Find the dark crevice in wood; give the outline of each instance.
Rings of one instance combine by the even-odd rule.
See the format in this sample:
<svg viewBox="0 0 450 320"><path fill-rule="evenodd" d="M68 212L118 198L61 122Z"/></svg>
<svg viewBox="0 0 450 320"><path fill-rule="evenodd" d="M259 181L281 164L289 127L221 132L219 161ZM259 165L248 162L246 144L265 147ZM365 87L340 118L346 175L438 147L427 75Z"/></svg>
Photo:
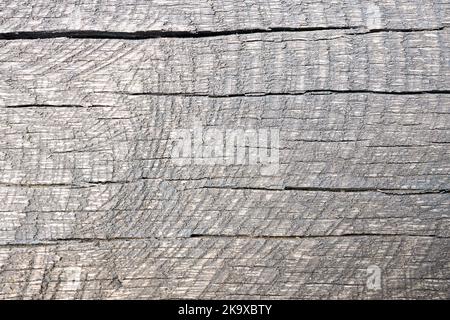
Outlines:
<svg viewBox="0 0 450 320"><path fill-rule="evenodd" d="M242 35L258 33L298 32L319 31L354 30L358 30L360 26L350 27L303 27L298 28L280 27L265 29L261 28L249 29L242 29L218 31L157 31L159 30L151 31L121 32L90 30L57 31L59 30L49 31L23 31L4 33L0 33L0 40L16 40L35 39L66 38L89 39L107 39L130 40L140 40L160 38L203 38L236 35Z"/></svg>
<svg viewBox="0 0 450 320"><path fill-rule="evenodd" d="M402 196L434 194L446 194L450 193L450 189L408 189L392 188L388 189L384 188L336 187L337 188L323 187L303 187L295 186L273 187L256 187L224 186L201 186L201 187L190 189L188 190L203 189L236 190L263 191L271 191L275 192L290 191L318 192L347 193L377 192L392 195ZM89 188L89 186L100 185L114 185L129 184L147 180L157 180L169 182L172 181L189 181L204 180L202 179L164 179L141 177L133 180L101 181L83 181L78 184L66 183L14 183L0 182L0 186L13 187L35 188L64 187L75 189Z"/></svg>
<svg viewBox="0 0 450 320"><path fill-rule="evenodd" d="M65 187L69 188L74 189L86 188L86 186L78 185L70 183L22 183L2 182L0 180L0 186L11 187L15 187L34 188L38 188L59 187Z"/></svg>
<svg viewBox="0 0 450 320"><path fill-rule="evenodd" d="M390 91L368 90L332 90L328 89L322 90L308 90L303 93L308 94L308 93L315 94L319 93L326 94L369 94L392 95L410 95L431 94L449 94L450 90L428 90L406 91Z"/></svg>
<svg viewBox="0 0 450 320"><path fill-rule="evenodd" d="M426 32L441 31L445 30L448 26L440 26L442 27L430 28L389 28L371 29L368 31L362 34L379 33L393 32L396 33L403 33L422 32Z"/></svg>
<svg viewBox="0 0 450 320"><path fill-rule="evenodd" d="M241 190L260 191L283 191L286 189L279 188L275 188L277 187L272 188L268 187L269 188L261 187L243 187L235 186L237 187L231 186L204 186L196 189L210 189L229 190Z"/></svg>
<svg viewBox="0 0 450 320"><path fill-rule="evenodd" d="M73 189L87 188L91 185L106 185L123 184L136 183L143 180L160 180L162 179L142 177L134 180L115 180L93 181L81 181L78 183L18 183L0 182L0 186L13 187L37 188L56 187L65 187ZM56 154L62 154L66 153L77 152L72 150L71 151L61 152L53 152Z"/></svg>
<svg viewBox="0 0 450 320"><path fill-rule="evenodd" d="M446 194L450 193L450 189L430 190L412 190L400 189L398 190L393 190L389 191L385 190L380 190L379 192L389 195L402 196L418 195L437 194Z"/></svg>
<svg viewBox="0 0 450 320"><path fill-rule="evenodd" d="M5 105L1 107L14 109L27 108L101 108L114 107L116 106L108 105L93 105L85 104L87 105L66 104L20 104L16 105Z"/></svg>
<svg viewBox="0 0 450 320"><path fill-rule="evenodd" d="M314 95L352 94L363 94L386 95L403 95L407 96L416 95L429 95L438 94L445 95L450 94L450 90L437 90L415 91L387 91L365 90L341 90L318 89L314 90L308 90L296 92L265 92L243 93L218 95L202 93L191 93L175 92L171 93L157 92L145 92L105 91L97 91L96 94L117 94L135 96L175 97L183 97L187 98L196 97L201 97L215 99L238 98L246 98L272 96L291 96ZM23 104L19 105L5 105L0 107L13 109L14 108L20 109L21 108L88 108L115 107L110 105L86 105L64 104Z"/></svg>
<svg viewBox="0 0 450 320"><path fill-rule="evenodd" d="M314 90L307 90L295 92L260 92L246 93L226 94L222 95L202 93L191 93L175 92L171 93L155 92L103 92L95 92L98 93L113 93L134 96L172 96L191 97L222 98L238 98L253 97L276 96L293 96L321 94L325 95L338 94L368 94L391 95L413 95L436 94L449 94L450 90L446 90L406 91L388 91L366 90L343 90L321 89L316 89Z"/></svg>
<svg viewBox="0 0 450 320"><path fill-rule="evenodd" d="M113 242L142 241L165 241L178 240L185 241L190 239L201 238L246 239L256 240L260 239L273 240L291 240L314 239L328 239L351 238L384 237L405 237L426 238L449 239L449 237L432 234L417 234L395 233L350 233L331 235L268 235L234 234L206 234L195 233L186 236L162 237L114 237L104 238L100 237L96 238L89 237L83 238L61 238L38 241L21 242L0 244L0 248L4 247L9 248L23 248L32 247L55 246L67 244Z"/></svg>
<svg viewBox="0 0 450 320"><path fill-rule="evenodd" d="M46 108L81 108L85 107L81 105L65 104L56 105L52 104L23 104L19 105L7 105L3 107L8 108L18 108L16 109L25 108L37 108L41 107Z"/></svg>
<svg viewBox="0 0 450 320"><path fill-rule="evenodd" d="M234 238L255 239L293 240L300 239L312 239L331 238L354 237L409 237L432 238L448 238L432 234L428 234L422 235L418 234L388 233L345 233L347 234L329 235L291 235L287 236L275 235L249 235L243 234L239 235L219 234L193 234L189 237L194 238L229 238L236 239Z"/></svg>
<svg viewBox="0 0 450 320"><path fill-rule="evenodd" d="M416 95L432 95L436 94L445 95L450 94L450 90L437 90L415 91L388 91L366 90L343 90L321 89L316 89L314 90L307 90L295 92L258 92L248 93L226 94L221 95L217 94L178 92L167 93L161 92L137 92L115 91L96 91L95 94L116 94L134 96L176 97L183 97L187 98L196 97L201 97L215 99L238 98L246 98L272 96L291 96L314 95L352 94L363 94L386 95L403 95L407 96ZM112 105L96 105L56 104L21 104L17 105L4 105L0 107L13 109L28 108L91 108L116 107ZM442 114L449 114L447 113L439 113Z"/></svg>
<svg viewBox="0 0 450 320"><path fill-rule="evenodd" d="M358 35L374 33L391 32L399 32L403 33L422 32L441 31L447 27L431 28L427 29L421 28L415 29L411 28L405 29L374 29L368 30L363 26L331 26L329 27L300 27L296 28L290 27L284 27L262 28L213 31L174 31L160 30L146 31L126 32L112 31L90 30L69 30L65 31L59 30L35 31L26 31L8 32L0 33L0 40L25 40L40 39L63 38L88 39L107 39L130 40L140 40L160 38L204 38L225 36L238 35L244 35L260 33L312 32L315 31L334 31L349 30L356 31L349 35Z"/></svg>
<svg viewBox="0 0 450 320"><path fill-rule="evenodd" d="M450 191L449 189L428 190L424 189L395 189L373 188L319 188L303 187L287 186L282 190L301 191L312 191L335 192L348 192L352 193L365 192L378 192L391 195L412 195L433 194L442 194L449 193Z"/></svg>
<svg viewBox="0 0 450 320"><path fill-rule="evenodd" d="M404 196L412 195L435 194L445 194L450 193L450 189L438 189L434 190L418 189L390 189L368 188L334 188L312 187L304 187L286 186L283 188L271 188L249 187L239 187L217 186L204 186L203 189L219 189L242 190L265 191L294 191L317 192L332 192L337 193L348 192L346 193L377 192L382 193L390 195L406 195Z"/></svg>
<svg viewBox="0 0 450 320"><path fill-rule="evenodd" d="M70 238L57 238L34 241L15 242L0 244L0 248L3 247L28 247L51 246L56 246L68 243L91 243L100 242L135 241L168 240L187 239L190 237L88 237L84 238L80 237L74 237Z"/></svg>

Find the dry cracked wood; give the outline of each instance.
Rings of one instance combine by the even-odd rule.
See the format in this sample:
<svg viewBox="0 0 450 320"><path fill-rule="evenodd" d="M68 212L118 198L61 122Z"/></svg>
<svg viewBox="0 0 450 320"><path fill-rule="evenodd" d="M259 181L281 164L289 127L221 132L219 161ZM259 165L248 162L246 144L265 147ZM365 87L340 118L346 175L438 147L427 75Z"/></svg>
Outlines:
<svg viewBox="0 0 450 320"><path fill-rule="evenodd" d="M0 187L0 198L4 204L0 213L3 222L0 244L35 243L65 239L89 239L192 237L198 235L268 237L338 236L365 235L399 235L448 237L449 233L450 219L448 212L450 201L448 194L430 193L405 193L366 191L362 192L350 191L346 192L259 190L213 188L205 186L194 189L177 189L178 185L172 182L151 180L124 184L97 185L82 189L56 186L50 187Z"/></svg>
<svg viewBox="0 0 450 320"><path fill-rule="evenodd" d="M3 76L0 82L0 105L61 103L66 104L78 104L94 93L113 93L159 95L202 95L222 97L247 95L290 94L319 91L397 93L433 93L446 92L450 84L449 47L449 28L437 31L356 33L348 31L325 31L266 34L261 33L200 38L149 39L145 40L71 39L64 38L32 40L0 41L0 70Z"/></svg>
<svg viewBox="0 0 450 320"><path fill-rule="evenodd" d="M0 248L2 298L71 298L86 299L101 298L106 299L141 298L213 298L222 297L243 299L254 298L362 298L448 298L448 253L441 250L448 244L447 240L427 237L342 237L298 239L274 239L220 238L210 237L187 239L99 241L76 243L68 242L56 244ZM374 264L382 268L382 289L378 291L367 290L367 267ZM81 271L76 282L69 281L75 269Z"/></svg>
<svg viewBox="0 0 450 320"><path fill-rule="evenodd" d="M406 189L436 191L447 190L450 160L448 125L450 121L450 98L445 94L398 95L361 93L287 95L285 96L214 98L207 97L137 96L106 94L91 95L84 105L11 105L0 109L0 132L7 138L0 142L0 183L4 185L64 185L78 187L96 183L132 182L140 179L178 180L217 187L286 188ZM206 130L212 128L280 128L280 169L275 175L263 176L260 167L236 165L199 166L195 163L179 167L171 158L173 147L171 134L174 130L192 127L198 120Z"/></svg>
<svg viewBox="0 0 450 320"><path fill-rule="evenodd" d="M222 1L213 1L201 0L197 1L181 0L150 1L142 0L125 1L111 0L102 1L70 0L52 3L40 0L26 1L1 0L0 31L5 33L24 32L80 31L135 32L145 32L152 31L197 33L241 31L259 29L263 30L278 29L365 27L372 29L415 29L438 28L449 24L450 4L444 0L428 0L417 2L402 0L353 1L319 0L285 1L280 0L264 1L251 0L247 1L226 0Z"/></svg>
<svg viewBox="0 0 450 320"><path fill-rule="evenodd" d="M0 276L0 299L238 298L437 298L450 299L450 196L450 97L449 3L442 1L318 1L183 1L64 1L51 4L36 0L21 3L0 0ZM171 135L176 129L192 129L197 122L205 129L279 129L279 169L269 175L258 165L177 165L171 157L174 145ZM370 288L368 270L375 265L381 272L381 288Z"/></svg>

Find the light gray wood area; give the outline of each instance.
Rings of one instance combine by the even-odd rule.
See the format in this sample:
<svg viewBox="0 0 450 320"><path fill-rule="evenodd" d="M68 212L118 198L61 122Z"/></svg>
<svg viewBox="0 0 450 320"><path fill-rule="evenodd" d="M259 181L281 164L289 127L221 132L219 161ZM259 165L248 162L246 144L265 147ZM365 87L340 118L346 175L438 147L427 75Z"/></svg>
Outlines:
<svg viewBox="0 0 450 320"><path fill-rule="evenodd" d="M352 31L329 31L235 35L201 38L172 38L139 40L105 39L70 39L64 38L2 41L0 45L0 70L3 76L0 82L0 103L5 105L61 103L68 104L78 104L94 93L114 93L160 95L202 95L223 97L241 95L293 94L314 91L354 91L411 93L446 92L450 84L449 47L449 28L437 31L356 33Z"/></svg>
<svg viewBox="0 0 450 320"><path fill-rule="evenodd" d="M79 105L10 105L0 109L0 131L5 138L0 143L0 161L3 169L0 173L0 183L7 186L60 185L84 187L94 183L112 183L131 182L141 179L159 179L204 186L282 189L286 188L407 189L438 192L448 190L449 185L450 157L449 143L450 99L447 94L419 94L323 93L256 97L229 97L225 98L106 94L91 95ZM171 133L178 129L191 129L196 121L200 122L205 130L213 128L221 130L236 128L253 129L278 128L280 132L279 155L279 170L272 175L264 175L259 166L234 164L230 165L199 165L195 163L179 166L171 158L173 147Z"/></svg>
<svg viewBox="0 0 450 320"><path fill-rule="evenodd" d="M143 181L134 183L100 185L82 189L63 187L1 187L0 198L5 204L0 212L3 223L1 244L29 244L66 239L168 238L172 237L213 236L281 237L326 236L381 235L447 237L449 233L450 218L448 214L449 198L447 193L401 193L373 191L357 192L255 190L200 187L193 189L177 190L177 183L162 181Z"/></svg>
<svg viewBox="0 0 450 320"><path fill-rule="evenodd" d="M57 2L0 0L0 299L231 299L450 299L450 94L450 3L443 1L414 2L403 0L373 1L184 1L63 1ZM279 144L271 149L279 155L276 170L267 171L262 164L202 164L192 161L181 166L173 159L174 133L184 129L193 134L199 124L203 130L278 130ZM245 140L239 147L251 152L271 148ZM381 276L373 282L374 269Z"/></svg>
<svg viewBox="0 0 450 320"><path fill-rule="evenodd" d="M1 0L0 31L5 32L44 31L106 31L119 32L164 31L211 32L237 30L281 28L362 27L373 29L387 28L392 29L411 29L438 28L450 23L449 14L450 6L447 1L419 1L413 2L405 0L356 1L348 0L341 1L331 0L284 1L280 0L268 1L238 1L232 0L216 1L162 0L158 1L136 0L119 1L115 0L94 1L84 0L74 0L58 1L51 4L42 0L25 1Z"/></svg>
<svg viewBox="0 0 450 320"><path fill-rule="evenodd" d="M65 298L90 299L97 298L112 299L135 298L143 299L176 298L211 298L224 297L240 299L255 298L285 299L306 298L431 298L448 299L448 252L442 250L448 245L447 240L427 237L337 237L314 239L286 239L205 238L160 240L102 241L21 247L0 248L0 261L3 265L0 298ZM378 265L382 270L382 289L378 291L366 290L367 268L371 265ZM80 271L75 284L71 281L74 270Z"/></svg>

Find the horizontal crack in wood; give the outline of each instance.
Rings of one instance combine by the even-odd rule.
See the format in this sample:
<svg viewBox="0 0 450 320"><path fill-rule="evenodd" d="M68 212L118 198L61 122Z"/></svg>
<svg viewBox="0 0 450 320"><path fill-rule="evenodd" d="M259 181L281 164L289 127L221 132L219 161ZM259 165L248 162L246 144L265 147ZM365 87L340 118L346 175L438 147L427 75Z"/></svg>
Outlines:
<svg viewBox="0 0 450 320"><path fill-rule="evenodd" d="M343 90L321 89L315 89L313 90L307 90L295 92L261 92L247 93L225 94L222 95L218 94L179 92L168 93L160 92L129 92L123 91L111 92L107 91L97 92L95 93L111 93L135 96L170 96L193 97L220 98L238 98L253 97L276 96L296 96L312 94L368 94L391 95L411 95L434 94L449 94L450 90L434 90L402 91L388 91L366 90Z"/></svg>
<svg viewBox="0 0 450 320"><path fill-rule="evenodd" d="M450 193L450 189L438 189L434 190L420 189L395 189L373 188L342 188L310 187L306 187L286 186L282 188L270 188L248 187L210 186L204 186L203 189L219 189L242 190L265 191L294 191L317 192L331 192L340 193L344 192L349 193L374 192L384 193L390 195L397 195L401 196L429 194L443 194Z"/></svg>
<svg viewBox="0 0 450 320"><path fill-rule="evenodd" d="M163 237L122 237L100 238L67 238L53 239L31 242L26 242L8 243L0 244L0 248L20 248L33 247L56 246L62 245L68 243L85 243L108 242L117 242L158 241L187 240L199 238L209 239L210 238L236 239L263 240L288 240L286 241L309 239L327 239L350 238L384 237L395 237L426 238L449 239L448 237L432 234L422 234L386 233L350 233L331 235L287 235L285 236L273 235L227 234L197 234L195 233L187 236Z"/></svg>
<svg viewBox="0 0 450 320"><path fill-rule="evenodd" d="M172 31L156 30L129 32L108 31L94 30L71 30L63 31L59 30L37 31L26 31L8 32L0 33L0 40L25 40L40 39L63 38L88 39L107 39L130 40L140 40L160 38L204 38L225 36L238 35L244 35L260 33L312 32L315 31L330 31L351 30L355 32L348 35L360 35L374 33L391 32L404 33L421 32L442 31L447 27L431 28L427 29L423 28L415 29L410 28L406 29L372 29L368 30L361 26L332 26L330 27L301 27L297 28L283 27L245 29L241 29L217 31Z"/></svg>

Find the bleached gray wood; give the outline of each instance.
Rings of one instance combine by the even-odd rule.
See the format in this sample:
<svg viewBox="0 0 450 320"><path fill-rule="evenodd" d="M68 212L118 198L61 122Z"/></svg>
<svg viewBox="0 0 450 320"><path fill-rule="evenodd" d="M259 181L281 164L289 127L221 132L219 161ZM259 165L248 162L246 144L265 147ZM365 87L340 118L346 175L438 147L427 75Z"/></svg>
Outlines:
<svg viewBox="0 0 450 320"><path fill-rule="evenodd" d="M0 162L3 169L0 173L0 182L4 185L63 185L84 188L92 183L131 182L143 179L182 180L197 186L268 188L327 188L412 189L438 192L449 189L450 157L448 124L450 120L450 100L447 94L398 95L361 93L346 94L310 94L294 96L240 97L228 98L108 95L100 94L90 96L79 106L51 105L12 105L0 109L0 132L7 138L0 142ZM171 133L177 129L191 129L198 120L204 127L224 130L236 128L255 129L272 127L280 129L280 168L273 175L265 176L258 165L202 165L194 164L179 166L171 159L173 144Z"/></svg>
<svg viewBox="0 0 450 320"><path fill-rule="evenodd" d="M99 1L79 0L59 1L51 3L42 0L24 1L2 0L0 4L0 32L78 30L87 30L125 32L147 31L151 30L162 31L187 31L191 32L281 28L355 27L405 29L438 28L449 24L450 4L446 1L427 0L413 2L408 0L358 1L347 0L341 1L311 0L303 1L266 1L262 0L240 1L235 0L215 1L202 0L198 1L179 0L151 1L143 0L123 1L113 0Z"/></svg>
<svg viewBox="0 0 450 320"><path fill-rule="evenodd" d="M378 191L356 192L253 190L201 187L181 189L180 183L156 180L133 183L98 185L83 189L64 187L0 187L0 200L4 203L0 215L3 222L0 244L27 244L68 239L106 239L190 237L196 235L266 237L307 237L367 235L427 236L449 237L450 218L448 210L450 203L448 194L432 193L384 192Z"/></svg>
<svg viewBox="0 0 450 320"><path fill-rule="evenodd" d="M288 298L325 298L386 299L404 298L449 299L450 205L450 131L449 3L442 1L281 1L65 1L50 3L36 0L23 2L0 0L0 299ZM280 129L280 169L268 177L255 165L176 166L171 158L171 133L177 129L191 129L196 119L206 128ZM368 287L368 267L380 267L382 283L378 290Z"/></svg>
<svg viewBox="0 0 450 320"><path fill-rule="evenodd" d="M225 96L233 95L299 93L318 90L394 92L410 92L417 93L446 91L450 85L449 46L449 28L439 31L435 31L353 34L346 30L312 32L236 35L207 38L189 38L134 40L65 39L17 40L0 42L0 71L3 76L0 82L0 105L34 104L79 104L94 93L167 94Z"/></svg>
<svg viewBox="0 0 450 320"><path fill-rule="evenodd" d="M56 244L0 248L0 262L3 266L1 270L0 298L55 299L105 299L214 298L222 297L240 299L350 298L357 299L380 298L389 299L404 298L449 298L448 283L449 272L448 253L449 240L430 237L333 237L310 239L261 239L208 237L188 239L71 242ZM382 271L382 290L368 290L366 285L368 277L367 268L377 264ZM74 270L80 272L77 278L72 277Z"/></svg>

